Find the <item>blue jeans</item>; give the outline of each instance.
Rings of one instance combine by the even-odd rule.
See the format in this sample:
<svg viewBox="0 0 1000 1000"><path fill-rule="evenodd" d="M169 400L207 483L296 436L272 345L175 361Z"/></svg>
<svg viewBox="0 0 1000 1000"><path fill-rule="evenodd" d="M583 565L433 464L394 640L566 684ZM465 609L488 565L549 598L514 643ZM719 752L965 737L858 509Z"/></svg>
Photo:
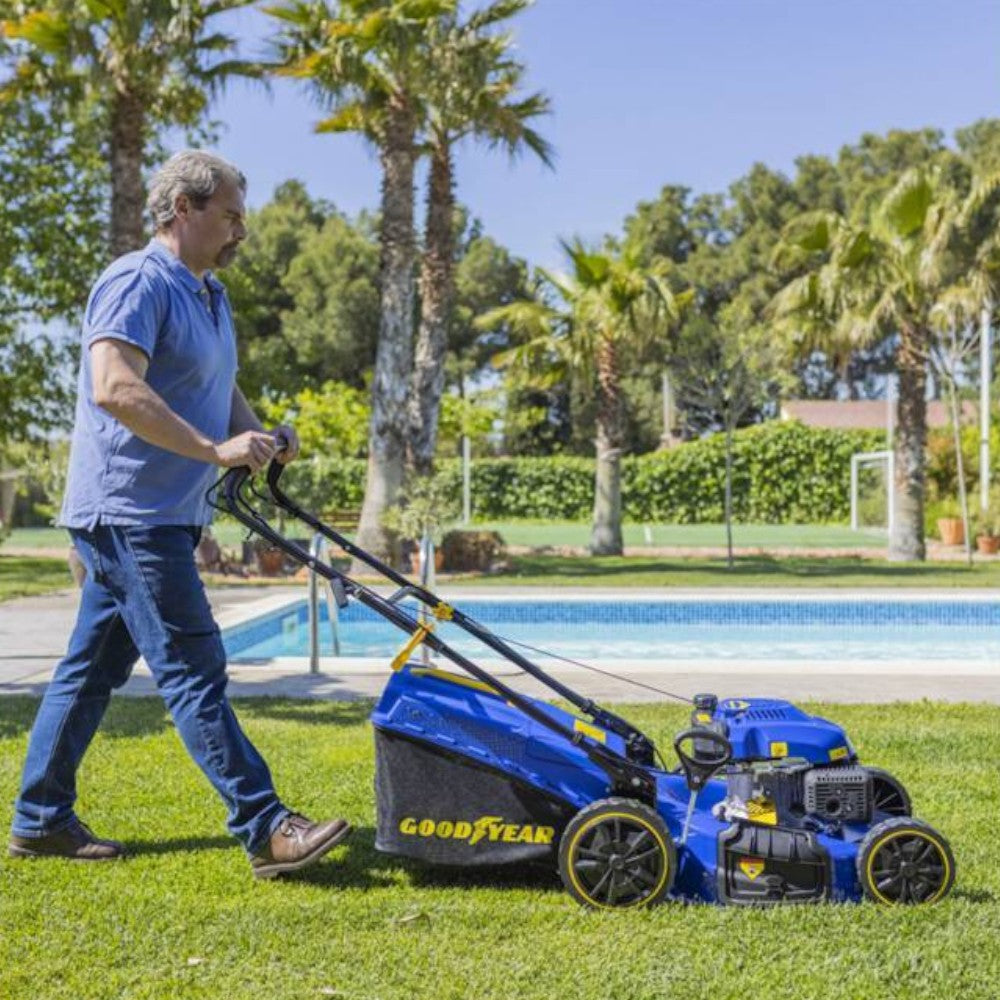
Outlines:
<svg viewBox="0 0 1000 1000"><path fill-rule="evenodd" d="M226 697L225 651L195 566L194 553L201 528L184 526L98 526L93 530L72 529L73 541L88 571L77 619L66 657L59 663L45 693L32 730L11 832L22 837L37 837L56 832L73 821L77 768L108 706L112 689L124 685L139 655L143 655L187 749L228 807L227 827L252 855L262 848L288 811L277 797L267 765L242 730Z"/></svg>

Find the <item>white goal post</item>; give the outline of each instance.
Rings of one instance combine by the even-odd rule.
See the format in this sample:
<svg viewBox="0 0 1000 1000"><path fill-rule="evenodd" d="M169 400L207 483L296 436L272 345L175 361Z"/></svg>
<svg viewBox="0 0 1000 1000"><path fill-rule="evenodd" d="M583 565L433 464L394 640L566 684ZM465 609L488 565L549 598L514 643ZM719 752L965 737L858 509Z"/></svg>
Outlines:
<svg viewBox="0 0 1000 1000"><path fill-rule="evenodd" d="M860 452L852 454L850 462L850 495L851 529L857 531L862 527L860 523L860 505L859 498L861 483L861 470L866 467L883 464L885 470L884 475L886 499L886 529L891 536L894 524L894 493L895 489L894 474L894 457L892 451L886 451Z"/></svg>

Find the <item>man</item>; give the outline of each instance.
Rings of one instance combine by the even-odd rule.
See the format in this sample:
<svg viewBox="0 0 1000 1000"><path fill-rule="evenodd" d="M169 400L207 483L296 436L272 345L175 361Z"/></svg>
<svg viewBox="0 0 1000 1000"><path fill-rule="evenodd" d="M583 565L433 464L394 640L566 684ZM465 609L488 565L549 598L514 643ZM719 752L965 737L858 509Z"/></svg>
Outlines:
<svg viewBox="0 0 1000 1000"><path fill-rule="evenodd" d="M139 655L145 659L190 754L228 806L228 828L247 850L255 876L267 878L313 863L351 832L344 819L315 824L285 807L276 794L267 765L244 734L226 697L225 653L194 563L194 548L211 515L204 494L221 466L260 469L274 457L285 463L297 457L298 439L290 426L265 432L234 380L237 367L233 321L224 290L211 271L231 263L245 234L245 177L228 162L204 152L188 151L173 155L152 181L148 202L157 230L149 245L114 262L94 285L85 313L80 377L68 483L61 519L88 569L76 625L65 657L57 666L33 726L8 848L12 857L62 856L88 861L123 857L123 845L96 837L74 814L76 769L104 714L112 689L123 685ZM276 436L288 443L279 453Z"/></svg>

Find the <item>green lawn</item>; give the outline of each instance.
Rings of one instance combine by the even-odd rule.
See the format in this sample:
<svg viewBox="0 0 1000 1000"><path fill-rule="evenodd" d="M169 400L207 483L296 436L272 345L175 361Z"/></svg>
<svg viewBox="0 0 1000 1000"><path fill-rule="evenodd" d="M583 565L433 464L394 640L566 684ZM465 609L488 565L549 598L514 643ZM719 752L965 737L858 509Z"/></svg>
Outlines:
<svg viewBox="0 0 1000 1000"><path fill-rule="evenodd" d="M866 531L855 532L845 525L741 525L734 525L734 545L738 547L767 548L861 548L876 551L887 547L885 533ZM626 523L623 527L623 542L628 547L710 547L726 545L725 527L721 524L701 524L691 525L667 524L645 525ZM558 521L479 522L473 527L499 531L509 545L544 546L587 546L590 538L589 523Z"/></svg>
<svg viewBox="0 0 1000 1000"><path fill-rule="evenodd" d="M971 568L962 563L934 563L902 564L876 559L845 557L746 556L737 558L731 570L723 558L595 557L572 557L549 555L528 555L509 558L509 571L475 579L477 585L527 586L684 587L950 587L1000 587L1000 563L977 563Z"/></svg>
<svg viewBox="0 0 1000 1000"><path fill-rule="evenodd" d="M7 556L0 553L0 601L16 597L40 594L73 586L73 581L65 559Z"/></svg>
<svg viewBox="0 0 1000 1000"><path fill-rule="evenodd" d="M971 569L960 563L895 564L875 559L835 557L739 557L731 570L722 558L599 557L573 557L550 555L512 556L507 571L486 576L457 576L450 579L464 586L544 586L548 587L571 586L670 588L683 587L826 587L839 588L891 587L980 588L1000 587L1000 563L976 564ZM0 601L72 587L65 560L52 558L28 558L0 555ZM242 583L238 577L209 577L209 585L233 586ZM254 579L247 584L289 585L289 578ZM446 576L440 577L442 586L449 582Z"/></svg>
<svg viewBox="0 0 1000 1000"><path fill-rule="evenodd" d="M855 532L843 525L735 525L734 542L737 546L760 548L863 548L877 550L886 548L886 535L867 531ZM484 522L473 525L478 529L499 531L511 546L587 546L591 527L582 522L521 520L505 522ZM724 546L726 542L724 526L720 524L700 525L654 525L624 524L623 529L625 545L638 547L645 545L691 547ZM25 547L53 547L68 544L66 531L55 528L18 528L12 532L9 545ZM221 520L213 528L223 545L236 547L247 532L241 526L230 520Z"/></svg>
<svg viewBox="0 0 1000 1000"><path fill-rule="evenodd" d="M158 701L117 699L86 760L80 780L80 813L97 831L126 839L133 856L128 862L96 867L64 862L0 862L0 998L130 1000L346 997L398 1000L681 998L800 1000L995 999L1000 975L1000 870L996 858L1000 738L995 707L950 705L814 706L848 727L863 759L892 769L910 787L919 813L950 839L959 865L954 893L936 908L891 910L870 904L760 910L671 905L640 913L593 913L577 908L548 872L454 874L380 856L373 849L373 756L367 704L254 700L238 704L239 714L268 760L286 801L316 817L343 813L358 826L354 838L309 872L268 884L253 881L241 850L225 835L221 805L185 754ZM6 829L35 702L21 697L0 699L0 822ZM682 708L645 705L626 712L664 746L686 716Z"/></svg>

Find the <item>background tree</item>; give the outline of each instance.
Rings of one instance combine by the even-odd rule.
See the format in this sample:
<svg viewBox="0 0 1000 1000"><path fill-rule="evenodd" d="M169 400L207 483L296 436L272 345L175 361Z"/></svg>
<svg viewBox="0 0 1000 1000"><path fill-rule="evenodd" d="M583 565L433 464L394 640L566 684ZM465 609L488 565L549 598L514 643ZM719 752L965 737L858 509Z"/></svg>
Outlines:
<svg viewBox="0 0 1000 1000"><path fill-rule="evenodd" d="M893 444L895 480L895 518L888 556L896 561L924 559L923 517L928 355L933 341L933 312L957 275L973 262L955 250L951 220L963 214L954 207L959 197L950 174L939 165L931 169L915 168L904 173L878 204L871 226L856 225L833 213L809 213L790 224L775 259L781 266L800 266L805 272L788 283L774 300L775 314L803 347L822 342L862 346L895 334L898 386L896 430Z"/></svg>
<svg viewBox="0 0 1000 1000"><path fill-rule="evenodd" d="M320 231L333 210L332 206L312 199L299 181L289 180L280 185L266 204L247 215L247 237L234 261L224 275L237 329L241 384L250 399L259 399L272 394L292 393L300 387L306 375L298 364L295 347L286 336L283 327L285 315L295 309L296 301L286 284L290 268L310 236Z"/></svg>
<svg viewBox="0 0 1000 1000"><path fill-rule="evenodd" d="M457 14L445 15L430 27L425 55L426 144L429 160L427 208L420 276L421 308L409 402L408 460L417 474L429 474L433 462L440 400L444 385L449 322L455 294L454 278L456 218L454 195L454 147L467 135L504 150L512 157L526 149L536 154L545 164L552 165L551 146L529 123L549 112L549 101L543 94L518 95L525 67L511 57L512 37L493 29L528 7L528 0L498 0L461 21Z"/></svg>
<svg viewBox="0 0 1000 1000"><path fill-rule="evenodd" d="M334 381L328 381L315 388L303 388L293 394L264 401L261 405L261 415L272 424L293 423L299 436L304 457L308 459L351 458L364 458L367 441L367 429L371 418L367 393L355 387Z"/></svg>
<svg viewBox="0 0 1000 1000"><path fill-rule="evenodd" d="M416 138L424 113L416 53L425 44L429 26L438 18L455 12L455 0L339 0L333 3L293 1L267 10L282 26L273 41L276 57L275 71L305 81L320 105L331 113L316 126L318 132L356 132L377 148L382 168L380 222L380 321L372 394L372 409L365 494L357 543L381 557L392 558L392 539L383 524L382 515L395 499L403 480L407 428L406 399L412 369L415 247L413 215Z"/></svg>
<svg viewBox="0 0 1000 1000"><path fill-rule="evenodd" d="M8 61L13 67L2 94L33 94L68 107L87 106L99 122L102 152L108 162L110 190L108 241L112 258L144 244L143 216L145 199L142 170L151 153L150 142L166 127L196 128L202 123L211 94L228 76L254 73L249 64L233 59L217 59L234 51L236 41L225 33L210 31L210 20L223 12L247 5L252 0L176 0L170 4L124 0L49 0L28 4L19 1L7 4L2 33L14 42Z"/></svg>
<svg viewBox="0 0 1000 1000"><path fill-rule="evenodd" d="M620 354L624 343L643 338L665 338L689 298L686 293L675 297L658 273L642 267L627 250L617 254L591 252L578 241L564 246L573 271L567 278L540 271L553 301L542 297L503 306L488 313L478 321L485 328L506 322L523 333L526 341L498 359L557 378L574 369L595 381L597 397L595 499L590 551L597 556L623 553L621 526L621 460L623 449L624 403L621 388Z"/></svg>
<svg viewBox="0 0 1000 1000"><path fill-rule="evenodd" d="M72 374L74 351L55 320L73 321L84 306L89 283L103 256L102 186L106 167L87 138L86 121L68 121L53 112L49 105L17 95L0 102L0 416L0 462L10 445L65 427L72 412Z"/></svg>
<svg viewBox="0 0 1000 1000"><path fill-rule="evenodd" d="M224 275L237 322L242 384L250 399L294 395L298 390L334 380L366 387L374 360L379 318L377 225L365 214L352 221L328 202L313 200L299 181L288 181L278 187L271 201L248 216L248 236L235 262Z"/></svg>

